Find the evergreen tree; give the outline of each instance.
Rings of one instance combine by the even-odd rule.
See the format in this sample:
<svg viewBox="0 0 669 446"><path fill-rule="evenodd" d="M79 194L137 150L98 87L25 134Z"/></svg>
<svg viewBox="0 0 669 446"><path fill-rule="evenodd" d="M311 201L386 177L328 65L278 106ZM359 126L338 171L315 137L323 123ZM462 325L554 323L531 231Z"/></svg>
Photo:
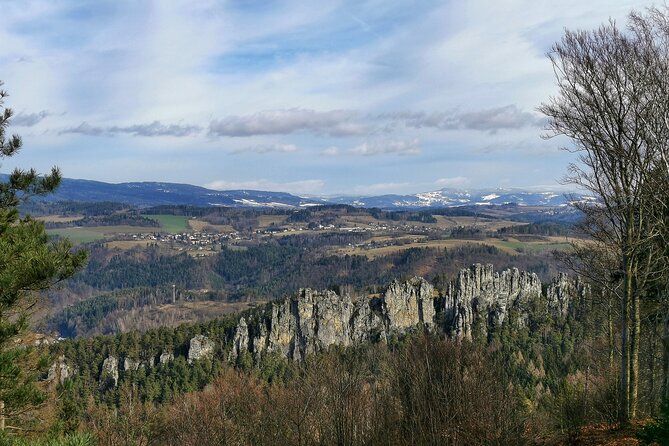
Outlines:
<svg viewBox="0 0 669 446"><path fill-rule="evenodd" d="M46 288L72 275L85 261L85 252L72 252L71 244L65 240L54 242L49 240L43 224L29 217L20 217L18 206L31 196L47 194L55 190L61 181L60 169L54 167L49 175L39 176L34 169L27 170L15 169L5 182L0 182L0 407L4 406L4 412L0 414L0 425L7 420L9 428L12 421L42 401L43 396L35 384L37 368L28 366L34 356L29 348L17 348L15 341L28 327L30 313L35 303L35 292ZM16 155L23 144L18 135L7 136L6 131L13 113L11 109L3 107L7 92L0 90L0 159Z"/></svg>

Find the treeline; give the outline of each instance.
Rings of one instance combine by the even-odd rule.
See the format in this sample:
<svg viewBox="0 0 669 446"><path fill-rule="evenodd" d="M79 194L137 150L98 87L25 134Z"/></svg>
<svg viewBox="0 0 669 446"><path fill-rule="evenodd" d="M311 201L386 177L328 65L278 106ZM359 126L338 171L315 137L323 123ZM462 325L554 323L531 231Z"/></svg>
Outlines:
<svg viewBox="0 0 669 446"><path fill-rule="evenodd" d="M95 202L91 203L87 202L65 201L55 202L39 201L35 200L33 201L27 201L21 204L20 208L21 214L29 214L34 216L53 215L73 216L71 215L98 216L110 215L133 208L129 205L115 202Z"/></svg>
<svg viewBox="0 0 669 446"><path fill-rule="evenodd" d="M85 269L80 272L67 282L74 284L79 282L100 290L112 290L124 288L151 287L156 287L168 284L175 284L181 288L202 288L207 280L207 269L200 267L197 260L186 254L171 255L163 253L158 246L149 246L142 249L110 251L101 244L89 246L89 261Z"/></svg>
<svg viewBox="0 0 669 446"><path fill-rule="evenodd" d="M222 348L226 343L237 318L231 317L198 324L183 324L177 327L163 327L142 333L132 332L115 336L97 336L63 341L51 347L51 354L54 359L63 354L67 359L67 364L77 373L61 387L64 394L62 400L67 407L61 412L64 420L79 421L85 418L85 414L97 404L119 406L121 389L102 379L102 366L105 359L112 356L118 359L119 383L137 388L137 397L142 401L163 404L173 401L174 397L183 393L202 389L216 377L224 363ZM213 360L202 359L191 365L186 362L190 339L199 334L205 334L217 344ZM126 370L123 366L126 357L141 364L135 369ZM159 358L164 353L173 356L161 362Z"/></svg>
<svg viewBox="0 0 669 446"><path fill-rule="evenodd" d="M574 226L564 223L544 222L542 223L531 223L524 225L519 225L504 227L497 230L498 235L509 235L513 234L524 235L561 236L569 236L574 235Z"/></svg>
<svg viewBox="0 0 669 446"><path fill-rule="evenodd" d="M266 208L258 209L218 207L202 207L183 205L162 205L141 210L143 214L148 215L156 214L161 215L174 215L191 217L200 219L214 225L228 225L241 232L250 232L256 229L259 225L259 220L261 216L270 215L288 216L292 211L283 209L276 209Z"/></svg>
<svg viewBox="0 0 669 446"><path fill-rule="evenodd" d="M40 329L47 332L57 331L61 336L69 338L99 334L116 334L116 320L108 321L109 316L120 312L136 310L148 306L154 307L160 305L184 301L196 302L201 301L220 301L225 300L226 294L214 291L200 292L178 289L167 286L154 288L135 288L119 290L84 300L65 308L51 316L40 324Z"/></svg>
<svg viewBox="0 0 669 446"><path fill-rule="evenodd" d="M268 383L260 374L242 373L226 368L211 386L201 392L180 396L171 405L160 407L138 402L131 387L123 389L121 399L124 403L118 411L99 409L91 412L81 424L102 439L100 446L126 443L198 446L227 444L282 445L337 444L347 445L468 444L521 444L533 438L526 421L527 410L515 393L512 379L492 353L469 344L460 344L420 337L396 348L364 347L347 351L335 351L313 358L301 365L288 364L285 378ZM112 426L125 426L122 431Z"/></svg>
<svg viewBox="0 0 669 446"><path fill-rule="evenodd" d="M352 232L324 232L313 234L307 233L303 234L289 235L276 238L277 243L281 246L315 249L327 247L354 245L363 243L371 238L370 233Z"/></svg>
<svg viewBox="0 0 669 446"><path fill-rule="evenodd" d="M212 289L212 298L206 293L195 293L192 299L233 301L274 300L296 292L299 288L330 289L345 287L355 293L377 292L396 278L409 278L419 274L434 282L437 287L444 289L452 277L475 260L482 263L493 263L501 269L514 267L537 273L544 281L558 273L558 264L550 254L515 256L501 251L493 246L473 244L447 249L425 248L410 248L379 257L325 255L318 249L319 239L314 239L314 245L304 248L312 239L301 236L278 238L271 243L250 247L244 250L223 249L218 256L202 259L195 259L187 255L166 255L156 246L134 251L116 251L112 254L101 245L91 245L89 263L85 269L63 285L62 289L50 292L52 302L72 303L66 294L79 293L99 296L58 310L46 326L59 329L64 336L105 333L116 325L109 318L117 319L121 310L131 310L171 300L171 284L179 290ZM335 239L344 242L354 235L350 234L332 234Z"/></svg>
<svg viewBox="0 0 669 446"><path fill-rule="evenodd" d="M74 226L81 227L111 226L123 225L141 227L152 227L159 228L160 225L158 221L141 216L134 212L129 211L107 215L84 216L83 218L69 222L47 222L45 225L47 229L70 227Z"/></svg>
<svg viewBox="0 0 669 446"><path fill-rule="evenodd" d="M576 302L564 317L550 318L544 301L533 302L526 323L508 322L486 333L476 328L473 342L454 342L420 332L390 339L389 344L361 345L347 349L333 348L298 364L268 353L255 366L240 355L234 372L226 362L236 318L119 336L86 338L52 346L53 356L64 354L79 373L58 391L63 394L57 412L65 433L82 429L94 432L102 445L137 442L144 444L333 444L525 444L550 434L575 435L581 423L609 421L615 418L610 381L597 375L600 358L592 355L600 332L582 318L589 310L589 302ZM111 386L100 380L102 363L109 356L135 359L146 365L130 371L120 370L119 386ZM203 333L218 344L212 359L186 363L189 338ZM161 364L155 361L163 352L174 353L175 359Z"/></svg>

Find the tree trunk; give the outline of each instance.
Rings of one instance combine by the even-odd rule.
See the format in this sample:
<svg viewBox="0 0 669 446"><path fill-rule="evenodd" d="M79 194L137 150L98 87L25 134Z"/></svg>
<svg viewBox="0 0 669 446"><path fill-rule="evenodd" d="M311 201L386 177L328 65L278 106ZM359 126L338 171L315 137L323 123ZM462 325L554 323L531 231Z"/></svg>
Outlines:
<svg viewBox="0 0 669 446"><path fill-rule="evenodd" d="M669 399L669 311L664 318L664 329L662 341L663 352L662 371L662 399Z"/></svg>
<svg viewBox="0 0 669 446"><path fill-rule="evenodd" d="M610 294L609 299L607 314L607 319L608 327L607 325L608 345L609 367L613 370L615 363L615 345L614 334L613 313L613 309Z"/></svg>
<svg viewBox="0 0 669 446"><path fill-rule="evenodd" d="M640 299L638 293L634 292L631 301L631 310L630 349L630 376L629 417L631 421L635 420L637 414L638 402L639 370L639 361L640 339L641 328L640 305Z"/></svg>
<svg viewBox="0 0 669 446"><path fill-rule="evenodd" d="M630 304L629 300L632 287L632 279L629 270L628 259L626 255L623 255L623 263L626 274L624 279L625 283L622 299L621 312L621 359L620 382L620 395L618 415L621 424L628 424L630 421L629 389L630 391L630 356L629 333L630 326L629 322Z"/></svg>

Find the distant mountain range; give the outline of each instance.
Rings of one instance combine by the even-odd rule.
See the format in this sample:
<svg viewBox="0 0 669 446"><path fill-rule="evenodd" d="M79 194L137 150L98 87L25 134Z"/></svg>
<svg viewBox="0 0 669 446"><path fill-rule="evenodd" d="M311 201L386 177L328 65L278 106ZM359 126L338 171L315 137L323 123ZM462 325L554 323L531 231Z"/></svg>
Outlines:
<svg viewBox="0 0 669 446"><path fill-rule="evenodd" d="M440 207L473 206L508 205L513 204L521 206L539 206L556 207L565 206L571 201L593 201L594 197L583 194L572 194L552 190L527 190L511 188L507 189L489 189L469 190L445 188L440 190L409 195L387 195L360 197L336 197L328 198L328 202L349 204L362 207L397 208L433 208Z"/></svg>
<svg viewBox="0 0 669 446"><path fill-rule="evenodd" d="M474 190L446 189L409 195L352 196L318 197L300 197L289 193L251 190L235 190L219 191L186 184L155 182L134 182L114 184L96 181L75 179L64 179L60 187L55 193L38 199L51 202L58 201L97 202L105 201L120 202L136 206L179 205L247 207L296 208L327 204L344 204L362 207L374 207L386 209L410 209L437 208L461 206L481 206L515 204L522 206L566 206L570 200L594 200L594 198L583 194L565 194L561 192L547 190L497 189ZM7 175L0 175L0 180L6 181Z"/></svg>

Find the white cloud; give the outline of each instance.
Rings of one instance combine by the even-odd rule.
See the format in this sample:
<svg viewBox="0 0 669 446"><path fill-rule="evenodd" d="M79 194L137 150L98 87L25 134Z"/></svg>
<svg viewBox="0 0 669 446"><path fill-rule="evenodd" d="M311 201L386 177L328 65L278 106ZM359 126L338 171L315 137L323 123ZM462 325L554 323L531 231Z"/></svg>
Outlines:
<svg viewBox="0 0 669 446"><path fill-rule="evenodd" d="M270 144L266 145L257 145L255 146L237 149L232 151L231 154L251 153L263 154L275 152L278 153L292 153L298 151L298 147L293 144Z"/></svg>
<svg viewBox="0 0 669 446"><path fill-rule="evenodd" d="M400 186L415 179L467 176L473 184L493 184L507 177L524 184L560 177L570 160L564 152L547 160L526 154L550 149L539 140L539 120L532 110L554 91L554 76L544 52L568 29L593 29L612 16L622 25L627 11L648 5L640 0L566 0L562 2L514 0L473 0L465 2L383 2L376 0L313 2L294 0L261 3L172 0L168 2L91 2L35 0L3 3L3 20L13 25L0 27L0 67L14 110L67 110L67 114L25 113L23 125L34 123L34 130L21 129L27 148L19 160L27 165L60 165L67 176L128 180L157 179L196 183L203 178L261 179L280 188L300 178L322 178L332 190L344 191L366 182L382 184L391 177L404 192L418 186ZM276 135L290 135L300 156L269 156L230 160L229 153L296 153ZM157 158L174 161L159 171L153 168ZM403 158L401 170L392 155L420 155ZM243 136L225 141L224 151L219 137ZM105 164L99 162L101 147L105 147ZM117 137L92 140L93 135ZM408 110L390 117L391 110ZM134 162L135 169L121 167Z"/></svg>
<svg viewBox="0 0 669 446"><path fill-rule="evenodd" d="M434 182L435 186L442 188L453 188L462 187L466 186L470 184L470 180L466 177L462 176L455 176L457 177L440 178Z"/></svg>
<svg viewBox="0 0 669 446"><path fill-rule="evenodd" d="M38 113L19 113L11 118L10 123L15 126L31 127L37 125L52 114L45 110L43 110Z"/></svg>
<svg viewBox="0 0 669 446"><path fill-rule="evenodd" d="M334 146L329 147L319 152L323 156L328 156L333 157L347 154L354 156L368 157L386 155L412 156L421 154L421 148L418 139L414 139L409 141L395 140L364 142L358 145L348 149L344 149Z"/></svg>
<svg viewBox="0 0 669 446"><path fill-rule="evenodd" d="M216 136L245 137L258 135L289 134L296 132L308 132L318 135L341 136L361 135L369 131L365 126L351 121L357 115L352 111L336 110L322 112L306 109L288 109L263 111L250 115L242 116L230 116L217 120L213 120L209 126L209 135Z"/></svg>
<svg viewBox="0 0 669 446"><path fill-rule="evenodd" d="M152 123L146 124L137 124L125 126L114 126L102 127L92 126L86 122L81 123L80 126L67 128L60 131L61 134L75 134L77 133L90 136L99 136L103 135L110 136L115 136L119 134L128 134L134 136L154 137L161 136L183 137L195 135L200 133L202 128L195 125L171 124L163 124L159 121L153 121Z"/></svg>
<svg viewBox="0 0 669 446"><path fill-rule="evenodd" d="M367 142L363 143L347 151L349 153L353 155L362 156L393 155L407 156L418 155L422 152L418 140L415 139L410 141L384 141L367 143Z"/></svg>
<svg viewBox="0 0 669 446"><path fill-rule="evenodd" d="M404 189L411 188L412 184L407 182L400 183L398 182L387 182L385 183L377 183L366 185L361 185L357 186L353 189L353 193L364 195L391 194L398 193L398 191Z"/></svg>
<svg viewBox="0 0 669 446"><path fill-rule="evenodd" d="M340 150L339 148L335 146L331 146L321 151L321 155L326 156L336 156L340 154Z"/></svg>
<svg viewBox="0 0 669 446"><path fill-rule="evenodd" d="M388 121L385 128L394 128L396 123L401 123L407 127L418 129L425 128L433 128L441 130L476 130L494 133L499 130L518 129L525 127L541 127L544 121L541 117L533 113L523 111L517 106L512 104L505 106L466 112L410 112L388 113L379 115L378 119Z"/></svg>
<svg viewBox="0 0 669 446"><path fill-rule="evenodd" d="M242 189L271 191L286 192L301 195L307 195L320 194L325 186L325 181L317 179L312 179L296 181L282 182L277 182L266 179L257 179L259 180L236 181L218 180L205 184L204 187L216 190L237 190Z"/></svg>

